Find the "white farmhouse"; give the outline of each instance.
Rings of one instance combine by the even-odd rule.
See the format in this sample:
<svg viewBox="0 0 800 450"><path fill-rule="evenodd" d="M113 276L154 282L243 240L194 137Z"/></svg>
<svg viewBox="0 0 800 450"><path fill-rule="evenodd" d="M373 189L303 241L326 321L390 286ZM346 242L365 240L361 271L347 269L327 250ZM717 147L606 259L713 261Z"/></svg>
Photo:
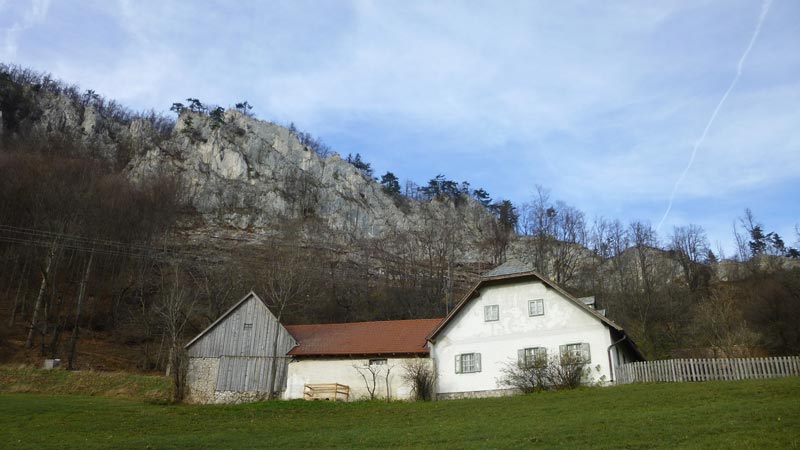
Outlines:
<svg viewBox="0 0 800 450"><path fill-rule="evenodd" d="M464 298L428 337L430 354L437 374L435 390L438 398L477 397L509 394L499 382L503 368L523 358L569 353L582 359L591 369L591 382L608 383L613 381L614 369L627 362L643 358L621 327L593 308L593 300L577 299L550 281L518 262L511 261L485 274Z"/></svg>

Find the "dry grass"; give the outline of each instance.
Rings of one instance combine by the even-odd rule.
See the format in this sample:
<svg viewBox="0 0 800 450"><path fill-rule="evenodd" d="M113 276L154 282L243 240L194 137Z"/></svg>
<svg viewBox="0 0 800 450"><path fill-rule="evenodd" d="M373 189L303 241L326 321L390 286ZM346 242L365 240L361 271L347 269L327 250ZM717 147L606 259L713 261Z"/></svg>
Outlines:
<svg viewBox="0 0 800 450"><path fill-rule="evenodd" d="M103 372L88 370L81 371L51 370L43 370L24 365L0 365L0 393L72 394L136 399L152 402L167 402L170 398L170 382L168 378L159 376L132 374L124 372Z"/></svg>

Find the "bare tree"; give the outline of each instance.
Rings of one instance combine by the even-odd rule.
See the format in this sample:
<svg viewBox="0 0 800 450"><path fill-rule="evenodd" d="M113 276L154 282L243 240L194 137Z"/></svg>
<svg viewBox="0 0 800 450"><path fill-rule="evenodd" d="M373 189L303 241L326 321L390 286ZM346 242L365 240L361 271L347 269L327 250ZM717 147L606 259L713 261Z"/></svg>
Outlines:
<svg viewBox="0 0 800 450"><path fill-rule="evenodd" d="M265 265L261 280L261 290L264 294L264 300L268 303L279 324L287 311L293 308L304 304L312 286L309 268L299 249L285 248L280 247L277 243L272 242L272 258ZM279 333L275 333L271 348L272 363L270 367L270 378L269 399L273 399L275 395L277 370Z"/></svg>
<svg viewBox="0 0 800 450"><path fill-rule="evenodd" d="M366 365L353 364L353 367L359 374L363 378L370 400L375 400L378 384L377 382L381 374L383 365L378 365L370 364L368 360Z"/></svg>
<svg viewBox="0 0 800 450"><path fill-rule="evenodd" d="M162 280L159 295L159 301L155 308L156 312L162 319L165 333L168 340L168 352L166 372L166 376L172 376L174 389L173 394L175 402L183 399L185 384L185 358L180 340L186 325L193 312L196 298L185 284L189 283L184 278L178 265L173 263L168 269L162 272Z"/></svg>
<svg viewBox="0 0 800 450"><path fill-rule="evenodd" d="M94 258L94 253L93 250L90 254L85 267L83 276L81 280L76 308L75 321L72 334L69 345L69 355L67 368L70 370L74 369L74 365L76 353L76 348L79 337L79 328L84 300L86 296L86 289Z"/></svg>
<svg viewBox="0 0 800 450"><path fill-rule="evenodd" d="M391 373L395 366L396 365L388 365L387 363L386 368L385 380L386 390L386 400L387 402L391 401L392 397L391 390Z"/></svg>
<svg viewBox="0 0 800 450"><path fill-rule="evenodd" d="M583 260L588 256L585 248L588 243L588 234L584 214L579 210L561 201L554 202L550 200L549 192L540 186L537 186L534 200L524 206L521 230L528 237L523 241L527 243L525 250L526 257L538 272L550 277L560 284L566 284L574 279Z"/></svg>
<svg viewBox="0 0 800 450"><path fill-rule="evenodd" d="M737 304L735 291L730 287L719 286L708 299L698 305L696 309L696 332L698 336L698 340L714 351L716 356L723 357L740 357L751 356L751 349L758 343L759 335L750 329L744 319L740 308Z"/></svg>
<svg viewBox="0 0 800 450"><path fill-rule="evenodd" d="M557 202L555 206L555 217L553 226L554 238L554 246L552 250L552 259L553 275L556 283L565 284L573 280L583 259L586 255L585 247L588 243L584 214L577 209L562 202Z"/></svg>
<svg viewBox="0 0 800 450"><path fill-rule="evenodd" d="M28 334L25 345L25 348L32 348L34 335L38 325L38 318L39 314L46 290L50 272L54 260L57 247L57 241L54 241L51 245L41 272L42 278L38 296L35 302L31 320L30 328Z"/></svg>
<svg viewBox="0 0 800 450"><path fill-rule="evenodd" d="M687 226L675 227L671 237L670 248L675 254L677 260L683 269L685 278L690 290L694 292L701 288L701 285L708 281L702 278L703 274L709 275L708 270L703 270L702 261L707 257L709 249L708 241L704 230L698 225L691 224Z"/></svg>
<svg viewBox="0 0 800 450"><path fill-rule="evenodd" d="M527 236L526 256L536 271L545 275L549 274L549 255L554 237L553 226L555 211L551 206L549 192L542 187L537 185L534 201L524 205L524 212L522 228L523 234Z"/></svg>

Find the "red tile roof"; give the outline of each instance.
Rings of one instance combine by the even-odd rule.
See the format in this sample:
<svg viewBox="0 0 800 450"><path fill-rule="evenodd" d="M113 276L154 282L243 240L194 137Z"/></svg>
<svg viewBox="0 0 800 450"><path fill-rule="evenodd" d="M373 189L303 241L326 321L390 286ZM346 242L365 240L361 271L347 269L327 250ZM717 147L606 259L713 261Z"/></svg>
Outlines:
<svg viewBox="0 0 800 450"><path fill-rule="evenodd" d="M321 356L328 355L347 355L412 354L427 353L426 338L443 319L418 319L416 320L405 320L305 325L290 325L284 326L299 344L287 354L291 355Z"/></svg>

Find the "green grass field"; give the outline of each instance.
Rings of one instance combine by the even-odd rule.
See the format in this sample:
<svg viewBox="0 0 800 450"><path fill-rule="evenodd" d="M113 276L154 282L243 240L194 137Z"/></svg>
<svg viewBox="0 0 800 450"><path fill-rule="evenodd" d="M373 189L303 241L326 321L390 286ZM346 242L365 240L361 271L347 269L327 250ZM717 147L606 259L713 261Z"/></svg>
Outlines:
<svg viewBox="0 0 800 450"><path fill-rule="evenodd" d="M0 447L5 448L315 448L371 448L394 447L417 448L720 448L800 448L800 378L698 383L635 385L538 394L508 398L409 403L352 402L344 403L290 401L227 406L166 405L147 401L96 396L14 393L0 393Z"/></svg>

